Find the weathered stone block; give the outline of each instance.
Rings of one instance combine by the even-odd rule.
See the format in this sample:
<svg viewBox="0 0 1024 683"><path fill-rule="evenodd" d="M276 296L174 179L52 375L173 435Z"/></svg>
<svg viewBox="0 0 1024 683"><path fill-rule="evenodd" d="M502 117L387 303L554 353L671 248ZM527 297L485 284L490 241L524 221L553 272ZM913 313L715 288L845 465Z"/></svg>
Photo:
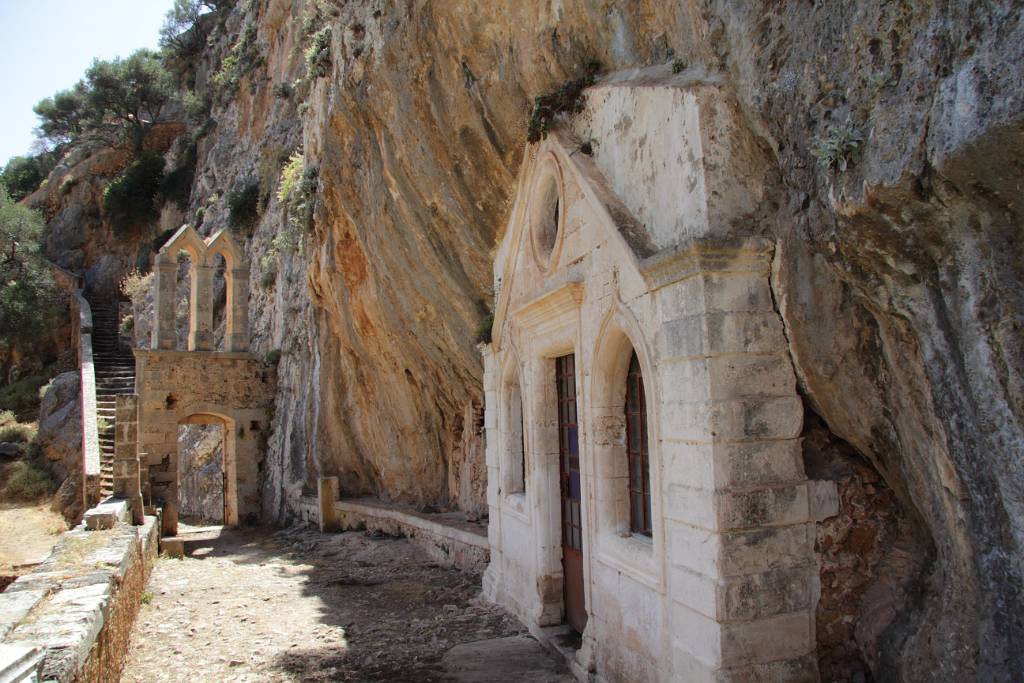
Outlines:
<svg viewBox="0 0 1024 683"><path fill-rule="evenodd" d="M715 488L741 487L762 484L797 483L805 479L799 438L790 440L718 443L712 447L715 471Z"/></svg>
<svg viewBox="0 0 1024 683"><path fill-rule="evenodd" d="M112 529L119 523L128 523L130 519L130 511L126 501L122 500L110 499L85 512L84 519L87 528L91 530L101 530Z"/></svg>
<svg viewBox="0 0 1024 683"><path fill-rule="evenodd" d="M171 537L164 537L160 539L160 550L166 555L173 558L184 558L184 541L182 538L170 536Z"/></svg>
<svg viewBox="0 0 1024 683"><path fill-rule="evenodd" d="M720 683L783 682L790 683L819 683L818 661L816 654L812 653L799 657L756 664L748 666L725 669L716 672L716 680Z"/></svg>
<svg viewBox="0 0 1024 683"><path fill-rule="evenodd" d="M771 526L784 526L809 521L809 509L806 483L744 492L726 492L718 494L718 502L717 529L724 530L761 528Z"/></svg>
<svg viewBox="0 0 1024 683"><path fill-rule="evenodd" d="M656 336L656 347L660 358L682 358L728 354L745 354L750 353L767 354L784 352L786 348L781 322L774 311L762 312L741 312L697 314L664 323Z"/></svg>
<svg viewBox="0 0 1024 683"><path fill-rule="evenodd" d="M724 576L762 572L777 568L805 565L813 561L813 525L804 523L791 526L773 527L748 531L731 532L720 534L717 539L720 549L719 572Z"/></svg>
<svg viewBox="0 0 1024 683"><path fill-rule="evenodd" d="M761 273L739 273L735 274L713 273L702 276L704 310L710 313L717 312L774 312L768 279Z"/></svg>
<svg viewBox="0 0 1024 683"><path fill-rule="evenodd" d="M719 615L723 621L754 620L811 608L812 583L818 567L811 565L779 569L757 574L751 574L724 578L718 588Z"/></svg>
<svg viewBox="0 0 1024 683"><path fill-rule="evenodd" d="M709 442L716 439L741 440L790 439L799 437L803 422L803 409L799 396L789 396L696 403L669 401L663 405L663 418L662 427L665 437L687 440Z"/></svg>
<svg viewBox="0 0 1024 683"><path fill-rule="evenodd" d="M32 590L6 591L0 594L0 642L4 639L11 630L37 605L46 597L48 591L43 589Z"/></svg>
<svg viewBox="0 0 1024 683"><path fill-rule="evenodd" d="M753 621L722 624L721 661L724 668L802 657L814 649L813 615L808 610L794 613Z"/></svg>
<svg viewBox="0 0 1024 683"><path fill-rule="evenodd" d="M753 397L792 396L796 394L794 373L788 355L772 354L770 355L736 355L718 356L707 359L709 396L715 400L723 400Z"/></svg>

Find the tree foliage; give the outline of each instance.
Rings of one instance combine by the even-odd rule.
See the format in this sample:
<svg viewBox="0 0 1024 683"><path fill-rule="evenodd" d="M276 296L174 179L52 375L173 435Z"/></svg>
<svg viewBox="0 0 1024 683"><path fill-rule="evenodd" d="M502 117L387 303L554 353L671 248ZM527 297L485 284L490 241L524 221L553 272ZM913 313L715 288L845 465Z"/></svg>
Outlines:
<svg viewBox="0 0 1024 683"><path fill-rule="evenodd" d="M81 81L71 88L58 92L54 96L45 98L34 107L34 112L41 119L36 135L57 146L72 142L82 134L86 126L86 119L88 112L85 82Z"/></svg>
<svg viewBox="0 0 1024 683"><path fill-rule="evenodd" d="M11 158L0 174L0 184L5 185L12 199L19 201L36 190L52 169L54 164L51 154L44 153L37 156L26 157L18 156Z"/></svg>
<svg viewBox="0 0 1024 683"><path fill-rule="evenodd" d="M204 21L204 17L209 14L216 14L232 5L231 0L175 0L171 9L166 13L164 23L160 30L160 46L169 52L174 58L187 59L199 53L204 45L212 23Z"/></svg>
<svg viewBox="0 0 1024 683"><path fill-rule="evenodd" d="M176 95L172 77L163 65L159 53L143 48L124 59L117 58L109 61L95 60L87 71L84 79L73 87L41 101L33 110L40 117L39 136L56 146L82 139L95 139L108 144L129 143L136 154L141 152L147 135L163 114Z"/></svg>
<svg viewBox="0 0 1024 683"><path fill-rule="evenodd" d="M0 344L9 347L33 343L46 331L62 300L60 293L54 282L50 268L42 253L43 219L39 213L16 203L0 184Z"/></svg>

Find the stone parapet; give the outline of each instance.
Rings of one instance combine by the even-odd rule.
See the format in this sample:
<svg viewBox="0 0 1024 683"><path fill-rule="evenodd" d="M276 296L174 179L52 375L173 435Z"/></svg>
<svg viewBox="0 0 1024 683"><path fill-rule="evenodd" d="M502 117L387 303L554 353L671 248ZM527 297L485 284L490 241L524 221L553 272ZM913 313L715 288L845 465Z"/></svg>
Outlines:
<svg viewBox="0 0 1024 683"><path fill-rule="evenodd" d="M370 499L342 499L334 502L333 513L341 530L363 529L406 537L421 547L435 560L442 564L472 571L483 571L489 560L489 548L486 528L465 520L460 513L423 513Z"/></svg>
<svg viewBox="0 0 1024 683"><path fill-rule="evenodd" d="M120 521L111 529L91 531L83 524L64 534L48 558L31 573L20 577L0 596L0 667L4 666L2 651L36 651L39 655L38 667L40 680L82 683L117 680L129 642L129 636L155 556L158 520L148 516L138 528ZM0 669L5 676L8 669Z"/></svg>
<svg viewBox="0 0 1024 683"><path fill-rule="evenodd" d="M96 407L96 388L95 369L93 357L92 332L93 326L91 308L80 290L75 290L74 295L79 312L79 323L78 355L80 376L80 391L82 430L82 486L83 509L87 509L99 501L101 465L101 454Z"/></svg>

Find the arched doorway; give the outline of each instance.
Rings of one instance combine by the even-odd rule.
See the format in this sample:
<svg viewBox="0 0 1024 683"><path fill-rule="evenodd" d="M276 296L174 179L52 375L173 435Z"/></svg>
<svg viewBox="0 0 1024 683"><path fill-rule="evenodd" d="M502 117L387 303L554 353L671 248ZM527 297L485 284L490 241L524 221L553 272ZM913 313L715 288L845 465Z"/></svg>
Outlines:
<svg viewBox="0 0 1024 683"><path fill-rule="evenodd" d="M176 513L178 518L188 523L238 525L238 517L234 420L210 413L197 413L178 421L178 448L175 471L176 483Z"/></svg>
<svg viewBox="0 0 1024 683"><path fill-rule="evenodd" d="M177 443L178 511L180 521L190 525L201 526L220 525L224 523L225 513L224 427L218 420L218 424L182 424L177 427Z"/></svg>

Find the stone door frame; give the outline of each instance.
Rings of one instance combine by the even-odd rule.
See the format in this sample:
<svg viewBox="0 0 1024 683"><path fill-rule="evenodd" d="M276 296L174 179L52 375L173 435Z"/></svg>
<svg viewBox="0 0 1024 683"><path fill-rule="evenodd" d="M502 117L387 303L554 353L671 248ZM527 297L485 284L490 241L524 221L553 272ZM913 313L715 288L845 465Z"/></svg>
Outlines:
<svg viewBox="0 0 1024 683"><path fill-rule="evenodd" d="M191 414L177 422L177 430L186 425L219 425L223 428L222 443L223 454L221 471L223 476L223 525L229 527L237 527L239 522L237 487L237 457L235 439L235 421L225 415L209 412ZM174 485L175 499L175 511L180 503L180 476L179 463L176 456L173 464L176 480Z"/></svg>

